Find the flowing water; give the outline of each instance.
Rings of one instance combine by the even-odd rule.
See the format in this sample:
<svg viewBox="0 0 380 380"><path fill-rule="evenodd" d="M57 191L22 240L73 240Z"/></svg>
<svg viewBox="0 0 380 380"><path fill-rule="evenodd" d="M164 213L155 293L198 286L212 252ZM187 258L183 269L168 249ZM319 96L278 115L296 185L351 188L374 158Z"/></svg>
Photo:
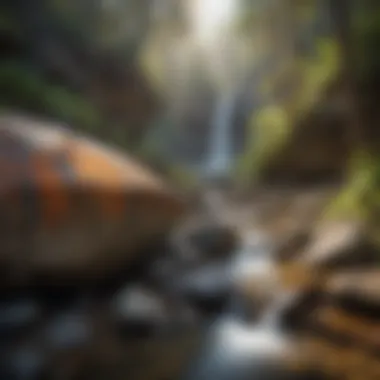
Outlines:
<svg viewBox="0 0 380 380"><path fill-rule="evenodd" d="M205 168L205 175L210 178L217 177L222 177L227 176L231 166L233 151L232 145L233 121L235 106L236 96L228 93L223 95L217 100L215 110L211 125L209 141L209 146L204 166Z"/></svg>
<svg viewBox="0 0 380 380"><path fill-rule="evenodd" d="M282 312L293 298L288 294L280 294L274 298L258 319L254 322L246 318L245 312L246 307L235 294L232 298L229 307L221 317L209 326L202 349L183 380L207 380L211 379L226 380L277 380L284 379L287 375L279 363L290 351L292 347L292 341L281 328L281 322ZM275 288L277 284L273 269L274 263L272 258L261 237L257 234L244 236L243 244L233 259L230 275L236 284L254 276L265 286Z"/></svg>

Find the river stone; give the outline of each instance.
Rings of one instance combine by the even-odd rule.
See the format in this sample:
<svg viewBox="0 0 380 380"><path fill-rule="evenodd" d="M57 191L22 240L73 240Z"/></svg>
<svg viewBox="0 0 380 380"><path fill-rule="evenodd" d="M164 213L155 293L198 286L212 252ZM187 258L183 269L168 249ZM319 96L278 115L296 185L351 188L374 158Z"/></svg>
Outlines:
<svg viewBox="0 0 380 380"><path fill-rule="evenodd" d="M211 259L219 259L231 256L238 245L239 239L235 230L231 227L213 220L200 220L196 218L189 220L178 228L173 235L172 243L174 252L178 254L182 260L190 262L197 262Z"/></svg>
<svg viewBox="0 0 380 380"><path fill-rule="evenodd" d="M323 223L317 227L313 233L310 244L306 248L301 258L301 261L310 265L324 267L349 266L373 262L376 257L375 251L369 242L365 232L365 228L361 223L354 221L333 221Z"/></svg>
<svg viewBox="0 0 380 380"><path fill-rule="evenodd" d="M326 291L331 296L346 303L349 306L359 310L367 309L368 311L370 308L376 317L380 317L380 270L377 268L367 268L365 269L357 269L336 274L330 278L326 285Z"/></svg>
<svg viewBox="0 0 380 380"><path fill-rule="evenodd" d="M202 313L215 315L223 310L231 294L233 285L230 270L230 265L228 262L221 261L210 263L190 270L174 279L173 287L177 295L187 300L193 305Z"/></svg>
<svg viewBox="0 0 380 380"><path fill-rule="evenodd" d="M0 116L0 158L1 194L0 198L1 224L0 244L2 248L0 260L14 282L25 280L29 273L48 274L52 280L57 276L76 275L82 279L93 274L97 275L132 261L143 247L150 245L169 232L174 224L178 224L185 211L184 201L159 178L129 156L61 126L36 118L8 114Z"/></svg>

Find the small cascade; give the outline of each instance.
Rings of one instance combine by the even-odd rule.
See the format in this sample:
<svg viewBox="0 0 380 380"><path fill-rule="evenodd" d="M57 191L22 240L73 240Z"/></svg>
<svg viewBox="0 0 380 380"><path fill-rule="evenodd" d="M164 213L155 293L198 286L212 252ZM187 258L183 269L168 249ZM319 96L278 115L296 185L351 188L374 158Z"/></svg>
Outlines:
<svg viewBox="0 0 380 380"><path fill-rule="evenodd" d="M236 96L233 94L225 93L217 100L214 115L211 124L211 128L209 140L209 146L204 167L204 175L208 178L223 177L227 176L230 169L233 155L232 147L233 119L235 108Z"/></svg>
<svg viewBox="0 0 380 380"><path fill-rule="evenodd" d="M282 312L292 300L291 294L279 294L255 323L244 317L245 310L244 301L240 302L239 297L232 295L230 306L222 316L209 327L202 351L185 376L184 380L206 380L210 379L227 380L278 380L287 378L286 371L281 365L282 361L292 349L292 341L281 328L281 323ZM277 279L273 271L274 261L266 242L260 234L245 235L242 241L242 246L236 253L231 269L231 275L235 284L246 278L256 276L259 282L263 282L265 287L277 287Z"/></svg>
<svg viewBox="0 0 380 380"><path fill-rule="evenodd" d="M275 299L262 316L256 326L257 329L259 327L265 329L279 330L281 325L281 320L284 310L293 302L295 295L294 293L287 293L278 294L278 298Z"/></svg>

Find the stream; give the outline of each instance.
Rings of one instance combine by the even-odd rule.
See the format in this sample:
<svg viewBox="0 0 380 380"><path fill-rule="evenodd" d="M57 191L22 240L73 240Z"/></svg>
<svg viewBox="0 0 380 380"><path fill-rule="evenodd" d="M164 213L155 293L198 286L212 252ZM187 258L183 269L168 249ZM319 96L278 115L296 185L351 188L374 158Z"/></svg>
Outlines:
<svg viewBox="0 0 380 380"><path fill-rule="evenodd" d="M183 380L206 380L210 379L227 380L271 380L287 378L288 374L281 366L281 362L290 352L292 348L292 339L281 328L282 311L292 302L292 294L278 292L277 280L274 274L274 263L269 251L258 234L253 234L242 239L241 245L232 257L230 269L231 283L233 290L225 310L207 327L202 348L192 363L187 373L183 376ZM256 317L252 318L252 310L255 306L235 291L243 281L254 278L258 282L262 282L265 287L273 289L275 295L258 315L253 311Z"/></svg>
<svg viewBox="0 0 380 380"><path fill-rule="evenodd" d="M213 118L211 122L211 127L209 140L209 147L205 163L204 164L204 172L203 174L209 178L216 177L222 177L228 175L231 168L232 158L232 148L231 143L233 134L232 133L233 120L236 98L234 94L225 93L218 99L217 99Z"/></svg>
<svg viewBox="0 0 380 380"><path fill-rule="evenodd" d="M205 202L214 219L232 225L238 233L240 244L227 260L227 271L223 272L224 276L224 283L228 283L229 288L228 299L222 311L214 318L210 319L205 328L200 350L195 356L181 380L206 380L210 379L227 380L267 380L288 379L289 375L281 364L284 359L291 353L293 346L292 338L283 330L281 325L283 312L293 300L293 295L281 291L278 277L275 268L276 263L272 253L271 241L251 225L250 229L245 228L246 220L244 213L251 210L244 209L244 205L235 205L228 201L227 196L215 188L205 192ZM243 293L245 284L252 284L252 278L255 285L260 288L265 296L266 301L263 305L257 304ZM212 282L214 276L210 276L208 282ZM219 278L215 284L221 283ZM293 375L291 379L297 378Z"/></svg>

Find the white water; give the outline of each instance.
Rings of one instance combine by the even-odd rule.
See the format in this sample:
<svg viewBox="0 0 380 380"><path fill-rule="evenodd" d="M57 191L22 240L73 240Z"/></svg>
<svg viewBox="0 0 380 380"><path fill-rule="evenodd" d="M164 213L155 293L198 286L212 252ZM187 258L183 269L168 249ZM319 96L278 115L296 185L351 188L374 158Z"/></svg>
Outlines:
<svg viewBox="0 0 380 380"><path fill-rule="evenodd" d="M208 332L203 349L198 358L185 377L186 380L206 380L210 379L227 380L279 380L287 375L279 364L292 348L292 340L281 330L280 323L283 310L291 300L290 295L286 294L278 294L256 323L251 323L240 318L242 313L240 302L233 298L230 310L219 318L211 327ZM245 236L242 247L238 252L232 267L233 281L239 282L254 276L266 286L276 286L276 278L273 268L273 259L269 253L265 243L259 235Z"/></svg>
<svg viewBox="0 0 380 380"><path fill-rule="evenodd" d="M236 82L237 63L235 46L237 42L235 21L239 14L240 4L239 0L193 0L188 2L188 15L193 41L199 49L201 59L210 81L216 92L216 97L215 107L211 121L210 135L208 137L208 146L205 160L202 166L202 173L206 178L224 176L228 174L232 159L232 129L236 98L235 90L238 86Z"/></svg>
<svg viewBox="0 0 380 380"><path fill-rule="evenodd" d="M211 125L209 140L209 146L205 164L205 175L209 177L227 175L230 169L233 154L232 150L233 124L233 119L235 107L235 102L236 98L234 94L225 93L221 95L217 101Z"/></svg>

